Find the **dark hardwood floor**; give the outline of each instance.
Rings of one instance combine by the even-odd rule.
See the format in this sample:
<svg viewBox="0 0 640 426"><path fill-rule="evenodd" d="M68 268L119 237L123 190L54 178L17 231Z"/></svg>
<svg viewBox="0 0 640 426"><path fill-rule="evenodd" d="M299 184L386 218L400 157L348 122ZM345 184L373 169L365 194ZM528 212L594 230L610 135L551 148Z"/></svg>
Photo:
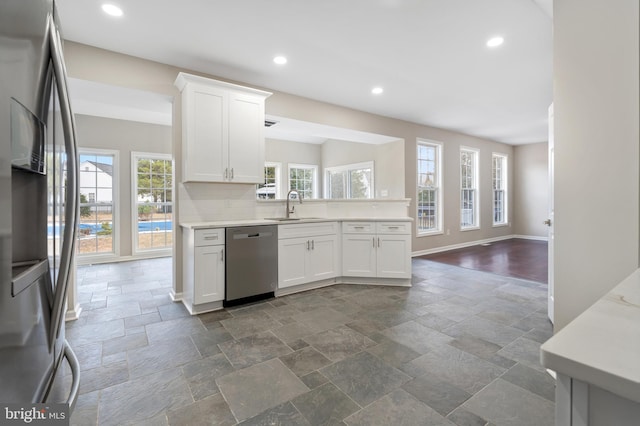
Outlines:
<svg viewBox="0 0 640 426"><path fill-rule="evenodd" d="M507 240L494 242L488 245L480 245L422 256L421 258L466 268L488 272L500 275L529 280L541 283L547 283L548 277L547 241L543 241L523 239L511 239Z"/></svg>

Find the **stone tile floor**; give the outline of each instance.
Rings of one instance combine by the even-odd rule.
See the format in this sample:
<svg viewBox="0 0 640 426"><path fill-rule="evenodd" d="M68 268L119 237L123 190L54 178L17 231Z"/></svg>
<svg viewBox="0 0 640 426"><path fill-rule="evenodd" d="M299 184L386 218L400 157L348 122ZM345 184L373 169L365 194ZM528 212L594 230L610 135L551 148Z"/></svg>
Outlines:
<svg viewBox="0 0 640 426"><path fill-rule="evenodd" d="M546 313L546 285L503 277L419 259L413 259L413 288L337 285L192 317L181 304L172 302L168 296L171 285L171 258L78 267L79 297L83 310L80 320L67 323L67 336L81 363L80 397L70 423L80 425L454 425L553 425L555 382L539 364L539 345L553 334Z"/></svg>

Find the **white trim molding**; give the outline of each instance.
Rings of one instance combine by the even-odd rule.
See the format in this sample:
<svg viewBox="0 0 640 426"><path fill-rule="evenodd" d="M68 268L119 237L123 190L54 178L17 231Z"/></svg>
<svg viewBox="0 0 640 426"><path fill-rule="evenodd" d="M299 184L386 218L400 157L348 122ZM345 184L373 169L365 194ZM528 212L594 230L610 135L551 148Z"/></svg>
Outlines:
<svg viewBox="0 0 640 426"><path fill-rule="evenodd" d="M472 241L456 244L445 246L438 247L431 249L424 250L412 252L412 257L416 257L426 255L438 253L451 250L470 247L478 245L483 244L512 239L525 239L534 240L547 241L547 238L543 237L516 235L511 234L504 236Z"/></svg>

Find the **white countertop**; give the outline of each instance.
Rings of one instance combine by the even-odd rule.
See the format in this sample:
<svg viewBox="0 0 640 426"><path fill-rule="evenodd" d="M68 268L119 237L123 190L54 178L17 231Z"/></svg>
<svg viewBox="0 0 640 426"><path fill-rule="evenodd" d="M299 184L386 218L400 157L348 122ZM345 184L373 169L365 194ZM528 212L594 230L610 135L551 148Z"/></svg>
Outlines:
<svg viewBox="0 0 640 426"><path fill-rule="evenodd" d="M181 222L179 226L189 229L201 229L227 227L244 226L250 226L276 224L282 225L291 224L336 221L391 221L395 222L402 221L412 221L412 217L350 217L328 218L317 218L295 218L299 220L282 221L269 219L253 219L231 220L226 220L202 222Z"/></svg>
<svg viewBox="0 0 640 426"><path fill-rule="evenodd" d="M541 346L541 362L547 368L579 380L589 383L636 402L640 402L640 269L638 269L601 299Z"/></svg>

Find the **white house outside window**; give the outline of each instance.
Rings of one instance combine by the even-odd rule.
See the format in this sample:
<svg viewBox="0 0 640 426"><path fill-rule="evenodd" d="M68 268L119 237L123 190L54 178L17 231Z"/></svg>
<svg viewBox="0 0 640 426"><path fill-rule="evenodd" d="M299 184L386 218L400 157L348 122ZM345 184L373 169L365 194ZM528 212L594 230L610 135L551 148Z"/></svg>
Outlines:
<svg viewBox="0 0 640 426"><path fill-rule="evenodd" d="M460 152L461 180L461 208L460 212L461 222L461 229L475 229L479 228L479 200L477 184L478 184L478 151L470 148L462 148Z"/></svg>
<svg viewBox="0 0 640 426"><path fill-rule="evenodd" d="M442 202L441 179L441 158L442 144L418 140L417 150L417 233L425 235L433 233L438 233L442 231L441 209Z"/></svg>
<svg viewBox="0 0 640 426"><path fill-rule="evenodd" d="M256 199L275 199L280 198L280 163L276 163L266 162L264 169L264 184L258 184L256 188Z"/></svg>
<svg viewBox="0 0 640 426"><path fill-rule="evenodd" d="M325 198L330 199L364 199L373 197L374 189L373 181L374 175L374 165L372 161L367 162L358 163L341 166L324 168L325 182L324 186L325 190Z"/></svg>
<svg viewBox="0 0 640 426"><path fill-rule="evenodd" d="M80 256L115 254L115 246L114 242L118 229L114 192L117 187L117 151L80 149L79 154L79 216L77 251Z"/></svg>
<svg viewBox="0 0 640 426"><path fill-rule="evenodd" d="M500 154L493 154L492 159L492 171L493 207L493 225L504 225L508 223L507 206L507 156Z"/></svg>

